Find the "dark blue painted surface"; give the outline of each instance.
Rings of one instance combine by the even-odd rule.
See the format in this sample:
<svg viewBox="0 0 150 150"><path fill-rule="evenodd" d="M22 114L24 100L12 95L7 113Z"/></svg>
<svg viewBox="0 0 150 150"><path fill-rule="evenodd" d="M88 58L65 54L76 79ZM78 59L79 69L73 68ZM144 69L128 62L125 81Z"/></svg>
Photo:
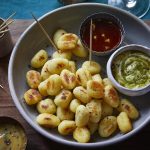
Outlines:
<svg viewBox="0 0 150 150"><path fill-rule="evenodd" d="M11 14L14 12L17 12L14 18L19 19L28 19L32 18L31 13L30 15L31 10L37 17L39 17L48 12L55 9L63 6L56 0L0 0L0 17L5 18L6 18ZM103 3L107 3L107 0L87 0L87 2L94 2ZM150 19L150 11L142 18L145 19Z"/></svg>

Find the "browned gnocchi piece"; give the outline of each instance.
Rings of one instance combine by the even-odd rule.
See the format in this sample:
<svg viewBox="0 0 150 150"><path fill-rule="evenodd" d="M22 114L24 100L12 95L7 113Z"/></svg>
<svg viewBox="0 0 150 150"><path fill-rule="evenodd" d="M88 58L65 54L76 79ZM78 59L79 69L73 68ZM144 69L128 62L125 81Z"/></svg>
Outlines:
<svg viewBox="0 0 150 150"><path fill-rule="evenodd" d="M69 61L67 59L61 58L57 58L50 60L48 63L48 70L50 74L60 74L62 70L67 69L68 69L69 65Z"/></svg>
<svg viewBox="0 0 150 150"><path fill-rule="evenodd" d="M57 45L58 39L63 35L67 33L64 29L60 29L56 30L56 31L53 36L53 40L55 44L56 45Z"/></svg>
<svg viewBox="0 0 150 150"><path fill-rule="evenodd" d="M41 77L43 81L49 78L51 74L48 70L48 65L50 61L49 59L44 65L41 70Z"/></svg>
<svg viewBox="0 0 150 150"><path fill-rule="evenodd" d="M87 86L87 82L92 79L92 77L90 73L87 69L79 68L76 72L77 83L80 85L83 85L81 86L86 87Z"/></svg>
<svg viewBox="0 0 150 150"><path fill-rule="evenodd" d="M69 61L69 63L68 70L72 72L73 73L77 72L76 71L76 65L74 61Z"/></svg>
<svg viewBox="0 0 150 150"><path fill-rule="evenodd" d="M99 122L101 118L102 108L101 101L99 100L91 100L90 102L86 104L86 108L88 109L89 115L89 121L93 123L98 123Z"/></svg>
<svg viewBox="0 0 150 150"><path fill-rule="evenodd" d="M83 105L79 105L76 110L75 116L75 120L76 126L81 127L86 126L88 124L89 120L89 112L87 108Z"/></svg>
<svg viewBox="0 0 150 150"><path fill-rule="evenodd" d="M57 51L53 53L52 58L55 58L53 59L58 58L62 58L70 60L72 56L72 53L70 51L60 52L62 51Z"/></svg>
<svg viewBox="0 0 150 150"><path fill-rule="evenodd" d="M71 120L64 120L59 124L58 128L58 132L62 135L67 135L71 133L73 133L74 129L75 131L76 126L75 121Z"/></svg>
<svg viewBox="0 0 150 150"><path fill-rule="evenodd" d="M80 40L81 39L79 39L76 46L72 51L74 55L82 58L87 57L88 53L88 50L85 49L82 44Z"/></svg>
<svg viewBox="0 0 150 150"><path fill-rule="evenodd" d="M64 69L61 73L60 75L62 82L64 88L66 89L70 89L70 90L74 88L76 85L76 78L75 74L66 69Z"/></svg>
<svg viewBox="0 0 150 150"><path fill-rule="evenodd" d="M73 49L76 47L78 39L78 36L72 33L66 33L61 36L60 37L57 42L57 46L59 50L64 51L72 50Z"/></svg>
<svg viewBox="0 0 150 150"><path fill-rule="evenodd" d="M40 113L44 113L55 114L56 112L56 106L53 101L52 99L48 98L43 100L39 102L38 101L37 108L38 112Z"/></svg>
<svg viewBox="0 0 150 150"><path fill-rule="evenodd" d="M41 95L44 96L48 96L47 89L47 83L48 79L46 79L46 80L40 83L38 87L38 89Z"/></svg>
<svg viewBox="0 0 150 150"><path fill-rule="evenodd" d="M58 94L61 90L62 80L61 82L61 77L59 75L55 74L53 75L51 75L47 80L47 91L48 95L49 95L53 96Z"/></svg>
<svg viewBox="0 0 150 150"><path fill-rule="evenodd" d="M99 130L99 135L102 137L108 137L114 133L116 131L117 127L117 118L114 116L108 116L106 117L102 120L100 122L98 132Z"/></svg>
<svg viewBox="0 0 150 150"><path fill-rule="evenodd" d="M139 117L139 113L137 109L131 102L126 99L122 99L120 103L120 104L117 109L118 109L118 111L122 112L126 112L128 114L129 118L133 119L137 119Z"/></svg>
<svg viewBox="0 0 150 150"><path fill-rule="evenodd" d="M56 116L52 114L46 113L41 113L43 114L39 114L36 119L37 123L42 126L48 128L53 128L57 127L60 123L60 119Z"/></svg>
<svg viewBox="0 0 150 150"><path fill-rule="evenodd" d="M88 128L86 127L78 127L74 130L73 135L73 137L77 142L82 143L87 143L90 139L90 132Z"/></svg>
<svg viewBox="0 0 150 150"><path fill-rule="evenodd" d="M128 116L126 112L122 112L117 116L117 120L118 126L119 128L122 133L126 133L132 130L132 125Z"/></svg>
<svg viewBox="0 0 150 150"><path fill-rule="evenodd" d="M38 88L39 85L41 81L41 76L39 72L34 70L29 70L26 74L27 84L28 82L29 87L34 89Z"/></svg>
<svg viewBox="0 0 150 150"><path fill-rule="evenodd" d="M77 99L73 99L70 103L69 108L73 113L75 113L78 106L81 105L81 101Z"/></svg>
<svg viewBox="0 0 150 150"><path fill-rule="evenodd" d="M89 80L87 83L87 91L89 96L93 98L100 99L98 98L103 98L104 94L104 89L103 84L97 81Z"/></svg>
<svg viewBox="0 0 150 150"><path fill-rule="evenodd" d="M79 87L74 88L73 93L76 98L81 101L81 102L86 104L87 103L91 100L91 98L88 94L86 89L81 86L77 86Z"/></svg>
<svg viewBox="0 0 150 150"><path fill-rule="evenodd" d="M40 92L35 89L29 89L29 90L25 92L24 97L25 101L28 105L32 105L36 104L40 101L42 100L42 95L39 93Z"/></svg>
<svg viewBox="0 0 150 150"><path fill-rule="evenodd" d="M31 61L31 66L34 68L40 68L45 64L48 59L48 54L45 50L41 50L37 52L34 56Z"/></svg>
<svg viewBox="0 0 150 150"><path fill-rule="evenodd" d="M63 120L73 120L75 115L75 114L68 109L69 108L64 109L64 108L58 106L57 109L56 113L58 118L62 121Z"/></svg>
<svg viewBox="0 0 150 150"><path fill-rule="evenodd" d="M118 94L114 87L110 85L108 85L104 87L104 101L111 106L115 108L117 108L118 107L120 103L120 99Z"/></svg>
<svg viewBox="0 0 150 150"><path fill-rule="evenodd" d="M104 78L103 81L104 86L111 85L113 86L111 81L107 78Z"/></svg>
<svg viewBox="0 0 150 150"><path fill-rule="evenodd" d="M82 68L86 69L92 74L96 74L100 73L101 69L100 63L99 65L97 62L93 61L86 61L82 64Z"/></svg>
<svg viewBox="0 0 150 150"><path fill-rule="evenodd" d="M59 106L63 108L68 108L71 100L72 100L72 93L68 90L63 90L55 97L54 102L57 106Z"/></svg>
<svg viewBox="0 0 150 150"><path fill-rule="evenodd" d="M101 74L96 74L92 76L92 80L95 81L99 82L99 83L103 84L103 81L100 75Z"/></svg>

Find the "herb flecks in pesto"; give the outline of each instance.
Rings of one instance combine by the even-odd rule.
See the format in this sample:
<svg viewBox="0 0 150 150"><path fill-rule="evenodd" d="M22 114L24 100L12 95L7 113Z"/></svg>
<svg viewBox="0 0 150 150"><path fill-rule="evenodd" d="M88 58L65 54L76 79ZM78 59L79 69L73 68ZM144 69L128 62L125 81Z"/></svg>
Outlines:
<svg viewBox="0 0 150 150"><path fill-rule="evenodd" d="M128 51L124 52L117 56L116 57L113 61L112 68L113 75L116 80L123 86L127 88L134 89L141 88L146 86L150 84L150 57L146 54L142 52L133 50Z"/></svg>

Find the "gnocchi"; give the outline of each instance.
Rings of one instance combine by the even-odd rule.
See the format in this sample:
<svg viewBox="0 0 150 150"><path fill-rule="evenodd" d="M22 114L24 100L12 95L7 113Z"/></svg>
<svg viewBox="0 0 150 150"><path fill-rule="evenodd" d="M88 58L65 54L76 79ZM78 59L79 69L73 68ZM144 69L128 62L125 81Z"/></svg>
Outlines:
<svg viewBox="0 0 150 150"><path fill-rule="evenodd" d="M77 41L77 45L76 46L72 51L74 55L82 58L87 57L88 53L88 52L83 46L80 39Z"/></svg>
<svg viewBox="0 0 150 150"><path fill-rule="evenodd" d="M55 74L53 75L51 75L47 80L47 91L48 95L54 96L55 95L56 95L60 92L62 83L61 78L59 75Z"/></svg>
<svg viewBox="0 0 150 150"><path fill-rule="evenodd" d="M120 103L120 104L117 109L121 112L126 112L128 114L129 118L133 119L137 119L139 117L139 113L136 107L129 101L125 99L122 99Z"/></svg>
<svg viewBox="0 0 150 150"><path fill-rule="evenodd" d="M86 104L86 108L88 109L89 115L89 121L93 123L98 123L100 121L101 117L102 110L101 101L99 100L91 100L90 102Z"/></svg>
<svg viewBox="0 0 150 150"><path fill-rule="evenodd" d="M84 87L88 86L87 85L87 82L92 79L92 77L90 73L87 69L85 69L81 68L77 70L76 73L77 82L78 84L83 86Z"/></svg>
<svg viewBox="0 0 150 150"><path fill-rule="evenodd" d="M73 99L70 103L69 109L74 113L75 113L78 106L81 105L81 101L77 99Z"/></svg>
<svg viewBox="0 0 150 150"><path fill-rule="evenodd" d="M100 136L103 137L108 137L114 133L116 131L117 127L117 118L114 116L109 116L105 117L102 121L101 119L98 130Z"/></svg>
<svg viewBox="0 0 150 150"><path fill-rule="evenodd" d="M41 76L39 72L34 70L29 70L26 74L27 84L28 82L29 87L34 89L38 88L39 83L40 85L41 80Z"/></svg>
<svg viewBox="0 0 150 150"><path fill-rule="evenodd" d="M103 90L104 91L103 85L100 83L101 82L90 80L87 82L87 93L88 93L90 97L100 99L98 98L103 98L104 94Z"/></svg>
<svg viewBox="0 0 150 150"><path fill-rule="evenodd" d="M62 121L63 120L73 120L75 115L73 115L75 114L68 109L65 109L61 107L58 106L57 109L56 113L58 118Z"/></svg>
<svg viewBox="0 0 150 150"><path fill-rule="evenodd" d="M95 81L100 82L98 83L103 84L103 81L100 75L101 74L96 74L92 76L92 80Z"/></svg>
<svg viewBox="0 0 150 150"><path fill-rule="evenodd" d="M44 81L39 84L38 89L41 95L44 96L48 96L47 89L47 83L48 79Z"/></svg>
<svg viewBox="0 0 150 150"><path fill-rule="evenodd" d="M48 98L43 100L39 102L38 101L37 108L38 112L40 113L44 113L55 114L56 112L56 106L53 101L52 99Z"/></svg>
<svg viewBox="0 0 150 150"><path fill-rule="evenodd" d="M61 36L60 37L59 39L58 37L57 45L58 49L62 51L67 51L75 48L77 44L78 38L78 36L72 33L66 33Z"/></svg>
<svg viewBox="0 0 150 150"><path fill-rule="evenodd" d="M58 39L63 35L67 33L64 29L58 29L54 34L53 36L53 40L55 44L56 45L57 45Z"/></svg>
<svg viewBox="0 0 150 150"><path fill-rule="evenodd" d="M34 89L29 89L29 90L25 92L24 97L25 101L28 105L32 105L36 104L40 101L42 100L42 95L39 93L40 92Z"/></svg>
<svg viewBox="0 0 150 150"><path fill-rule="evenodd" d="M55 97L54 102L57 106L59 106L63 108L68 108L69 105L71 100L72 100L72 93L68 90L63 90Z"/></svg>
<svg viewBox="0 0 150 150"><path fill-rule="evenodd" d="M111 106L115 108L117 108L119 106L120 102L120 100L117 92L113 86L109 85L108 85L104 87L104 101Z"/></svg>
<svg viewBox="0 0 150 150"><path fill-rule="evenodd" d="M57 58L50 60L48 63L48 70L50 73L51 74L60 74L63 69L67 69L69 66L69 61L67 59L61 58Z"/></svg>
<svg viewBox="0 0 150 150"><path fill-rule="evenodd" d="M89 132L88 128L84 127L78 127L74 130L73 134L73 138L80 143L87 143L90 139L90 130Z"/></svg>
<svg viewBox="0 0 150 150"><path fill-rule="evenodd" d="M117 116L117 120L118 126L119 128L122 133L126 133L132 130L132 125L128 116L126 112L122 112Z"/></svg>
<svg viewBox="0 0 150 150"><path fill-rule="evenodd" d="M58 128L58 132L62 135L67 135L71 133L75 130L76 126L75 121L71 120L64 120L59 124Z"/></svg>
<svg viewBox="0 0 150 150"><path fill-rule="evenodd" d="M48 128L53 128L57 127L60 123L60 121L58 117L52 114L46 113L41 113L43 114L39 114L36 119L37 123L42 126Z"/></svg>
<svg viewBox="0 0 150 150"><path fill-rule="evenodd" d="M64 88L66 89L70 89L70 90L74 88L76 85L76 78L75 74L66 69L64 69L61 73L60 75L62 82Z"/></svg>
<svg viewBox="0 0 150 150"><path fill-rule="evenodd" d="M83 103L88 103L89 102L91 98L88 94L86 89L81 86L77 86L79 87L76 87L73 91L74 96L78 99Z"/></svg>
<svg viewBox="0 0 150 150"><path fill-rule="evenodd" d="M87 125L87 127L89 130L91 135L95 133L98 129L98 123L94 123L89 121Z"/></svg>
<svg viewBox="0 0 150 150"><path fill-rule="evenodd" d="M73 73L77 72L76 71L76 65L74 61L69 61L69 63L68 70L72 72Z"/></svg>
<svg viewBox="0 0 150 150"><path fill-rule="evenodd" d="M92 74L96 74L100 73L101 69L101 67L97 62L93 61L86 61L82 64L82 68L86 69Z"/></svg>
<svg viewBox="0 0 150 150"><path fill-rule="evenodd" d="M86 126L88 124L89 120L89 112L87 108L83 105L79 105L76 110L75 116L75 120L76 126L81 127Z"/></svg>
<svg viewBox="0 0 150 150"><path fill-rule="evenodd" d="M52 58L55 58L53 59L58 58L62 58L70 60L72 56L72 53L70 52L65 52L57 51L53 53Z"/></svg>
<svg viewBox="0 0 150 150"><path fill-rule="evenodd" d="M45 50L41 50L35 54L31 61L31 66L34 68L40 68L45 64L48 59L48 54Z"/></svg>

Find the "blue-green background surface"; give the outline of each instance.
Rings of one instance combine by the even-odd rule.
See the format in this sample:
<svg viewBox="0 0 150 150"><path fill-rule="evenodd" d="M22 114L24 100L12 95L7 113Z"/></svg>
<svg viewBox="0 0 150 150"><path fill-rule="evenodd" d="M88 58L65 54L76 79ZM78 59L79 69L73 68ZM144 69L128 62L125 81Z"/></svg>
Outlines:
<svg viewBox="0 0 150 150"><path fill-rule="evenodd" d="M0 0L0 17L5 18L6 18L11 14L14 12L16 12L16 16L15 14L14 18L19 19L28 19L32 18L30 13L31 11L38 17L39 17L48 12L55 9L63 6L56 0ZM107 3L107 0L87 0L87 2ZM142 18L143 19L150 19L150 11Z"/></svg>

